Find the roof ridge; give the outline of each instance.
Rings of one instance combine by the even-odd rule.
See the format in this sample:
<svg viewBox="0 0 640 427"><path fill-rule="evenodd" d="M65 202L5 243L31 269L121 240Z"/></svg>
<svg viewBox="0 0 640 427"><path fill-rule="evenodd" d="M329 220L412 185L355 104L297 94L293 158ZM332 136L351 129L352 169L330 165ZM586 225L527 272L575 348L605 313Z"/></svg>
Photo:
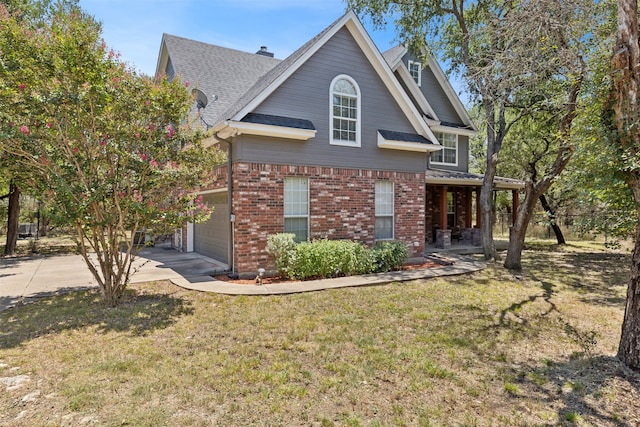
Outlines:
<svg viewBox="0 0 640 427"><path fill-rule="evenodd" d="M228 47L212 43L202 41L193 39L186 37L167 33L163 33L163 38L174 38L206 46L219 48L235 52L242 54L251 55L251 56L256 55L255 51L254 53L243 50ZM282 61L281 59L272 57L268 57L263 55L257 55L260 57L269 58L267 59Z"/></svg>

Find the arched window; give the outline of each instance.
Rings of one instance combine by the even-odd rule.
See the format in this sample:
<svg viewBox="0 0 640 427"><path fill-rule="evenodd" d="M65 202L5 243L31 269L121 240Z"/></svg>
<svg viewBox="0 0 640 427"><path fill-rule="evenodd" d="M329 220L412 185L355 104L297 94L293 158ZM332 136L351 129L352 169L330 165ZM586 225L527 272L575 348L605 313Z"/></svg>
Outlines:
<svg viewBox="0 0 640 427"><path fill-rule="evenodd" d="M332 80L330 92L330 112L331 116L330 125L330 144L339 145L355 147L360 147L360 92L357 83L350 77L346 75L339 75Z"/></svg>

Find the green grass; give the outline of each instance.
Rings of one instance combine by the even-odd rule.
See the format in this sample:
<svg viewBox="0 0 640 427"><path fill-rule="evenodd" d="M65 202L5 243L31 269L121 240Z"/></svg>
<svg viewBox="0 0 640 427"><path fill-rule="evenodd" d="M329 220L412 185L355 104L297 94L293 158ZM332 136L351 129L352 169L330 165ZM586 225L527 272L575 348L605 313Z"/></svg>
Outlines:
<svg viewBox="0 0 640 427"><path fill-rule="evenodd" d="M524 272L517 277L496 265L472 275L365 288L352 288L286 296L234 297L188 291L164 282L136 285L127 293L124 303L116 309L103 307L94 293L82 292L62 295L0 313L0 364L0 378L23 373L31 378L21 389L0 393L0 425L75 425L89 420L99 426L251 425L377 426L504 425L634 425L640 421L638 376L624 369L614 358L623 310L628 255L577 245L559 251L537 250L524 253ZM23 396L37 390L41 393L35 402L22 403Z"/></svg>

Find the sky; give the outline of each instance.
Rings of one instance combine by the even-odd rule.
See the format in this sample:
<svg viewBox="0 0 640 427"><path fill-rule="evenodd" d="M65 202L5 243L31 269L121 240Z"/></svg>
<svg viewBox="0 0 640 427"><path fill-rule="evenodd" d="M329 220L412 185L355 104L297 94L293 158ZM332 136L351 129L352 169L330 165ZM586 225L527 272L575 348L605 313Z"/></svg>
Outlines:
<svg viewBox="0 0 640 427"><path fill-rule="evenodd" d="M148 75L155 74L162 34L167 33L243 51L254 52L264 45L280 59L285 58L328 26L345 12L345 3L340 0L127 0L80 0L80 6L102 23L104 38L108 46L121 54L121 59ZM395 34L392 27L389 31L375 30L366 18L363 24L380 50L384 51L394 45Z"/></svg>

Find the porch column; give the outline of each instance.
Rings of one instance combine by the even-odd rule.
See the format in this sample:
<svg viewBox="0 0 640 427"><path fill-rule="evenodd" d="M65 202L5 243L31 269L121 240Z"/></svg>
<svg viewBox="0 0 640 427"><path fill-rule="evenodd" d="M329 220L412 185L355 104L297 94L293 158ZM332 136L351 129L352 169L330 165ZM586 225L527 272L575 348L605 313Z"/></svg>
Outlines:
<svg viewBox="0 0 640 427"><path fill-rule="evenodd" d="M481 191L481 187L476 187L475 191L476 197L476 228L481 228L481 223L482 219L481 212L480 195Z"/></svg>
<svg viewBox="0 0 640 427"><path fill-rule="evenodd" d="M465 219L465 228L472 228L472 190L469 186L466 190L466 198Z"/></svg>
<svg viewBox="0 0 640 427"><path fill-rule="evenodd" d="M472 244L475 246L482 246L481 230L480 230L482 222L481 207L480 201L481 187L475 187L476 201L476 225L472 232Z"/></svg>
<svg viewBox="0 0 640 427"><path fill-rule="evenodd" d="M442 249L449 249L451 246L451 230L448 229L447 216L447 195L448 187L443 185L440 189L440 198L439 209L440 207L439 229L436 230L436 247Z"/></svg>
<svg viewBox="0 0 640 427"><path fill-rule="evenodd" d="M444 230L448 229L447 218L447 213L448 209L447 202L447 195L448 187L443 185L440 189L440 217L439 221L440 229Z"/></svg>
<svg viewBox="0 0 640 427"><path fill-rule="evenodd" d="M473 244L472 211L472 200L473 202L472 187L466 187L465 196L465 228L461 232L461 238L462 244L469 245Z"/></svg>
<svg viewBox="0 0 640 427"><path fill-rule="evenodd" d="M512 190L512 227L516 222L517 216L517 212L519 205L519 191L517 190Z"/></svg>

